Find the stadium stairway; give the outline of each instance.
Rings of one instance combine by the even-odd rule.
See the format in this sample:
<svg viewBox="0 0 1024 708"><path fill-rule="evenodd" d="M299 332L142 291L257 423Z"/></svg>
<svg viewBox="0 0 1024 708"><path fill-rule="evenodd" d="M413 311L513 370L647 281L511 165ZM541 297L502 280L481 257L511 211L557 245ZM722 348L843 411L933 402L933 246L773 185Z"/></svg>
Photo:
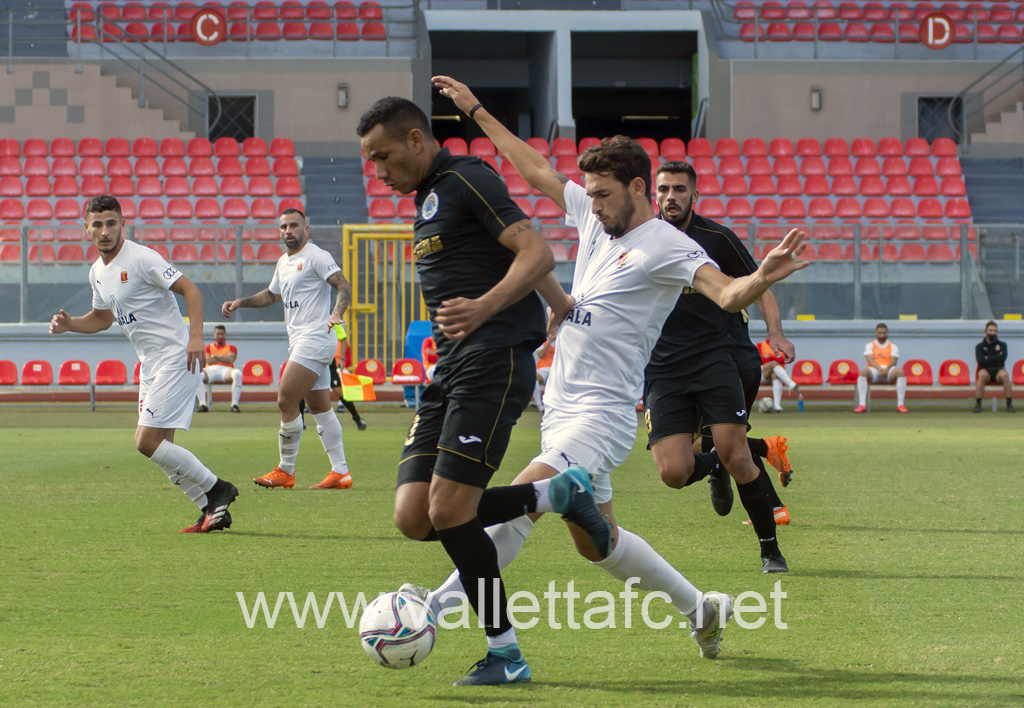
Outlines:
<svg viewBox="0 0 1024 708"><path fill-rule="evenodd" d="M362 160L358 158L318 157L305 157L304 164L306 199L306 207L313 224L367 223L368 219L368 206L362 178Z"/></svg>
<svg viewBox="0 0 1024 708"><path fill-rule="evenodd" d="M66 27L58 21L66 16L65 3L61 0L11 0L0 5L0 20L3 28L0 34L0 54L7 55L9 51L8 42L8 12L15 13L15 21L23 23L37 18L51 21L19 26L14 39L14 54L20 57L41 56L50 57L54 55L54 47L60 47L66 40Z"/></svg>
<svg viewBox="0 0 1024 708"><path fill-rule="evenodd" d="M1024 202L1020 198L1024 191L1024 158L985 158L961 157L960 162L967 189L968 200L975 223L1024 223Z"/></svg>

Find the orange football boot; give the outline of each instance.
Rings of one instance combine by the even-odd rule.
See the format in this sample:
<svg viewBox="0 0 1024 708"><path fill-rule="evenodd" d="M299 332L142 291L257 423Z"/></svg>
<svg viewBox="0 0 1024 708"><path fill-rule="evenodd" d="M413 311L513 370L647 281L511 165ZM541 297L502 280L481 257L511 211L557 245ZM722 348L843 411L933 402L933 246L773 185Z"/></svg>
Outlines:
<svg viewBox="0 0 1024 708"><path fill-rule="evenodd" d="M294 474L288 474L279 467L276 466L271 472L261 477L254 478L253 480L256 485L267 488L284 488L289 489L294 486Z"/></svg>
<svg viewBox="0 0 1024 708"><path fill-rule="evenodd" d="M310 486L310 489L347 489L352 487L353 482L350 472L346 471L343 475L335 472L331 471L323 481L318 484Z"/></svg>
<svg viewBox="0 0 1024 708"><path fill-rule="evenodd" d="M792 469L787 454L788 449L787 438L780 436L773 436L765 439L768 447L768 452L766 458L771 465L777 470L781 484L785 487L789 484L792 474Z"/></svg>
<svg viewBox="0 0 1024 708"><path fill-rule="evenodd" d="M790 518L787 507L784 505L773 510L773 513L776 525L790 525ZM742 521L742 525L752 525L752 522L748 519Z"/></svg>

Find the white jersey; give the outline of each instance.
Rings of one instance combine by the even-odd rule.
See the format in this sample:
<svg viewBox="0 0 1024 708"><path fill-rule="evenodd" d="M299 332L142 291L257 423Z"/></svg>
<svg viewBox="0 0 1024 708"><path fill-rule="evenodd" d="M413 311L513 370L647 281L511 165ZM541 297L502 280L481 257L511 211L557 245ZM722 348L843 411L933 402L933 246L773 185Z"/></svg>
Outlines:
<svg viewBox="0 0 1024 708"><path fill-rule="evenodd" d="M340 269L331 255L313 243L307 242L299 252L294 255L283 254L277 263L274 275L269 287L270 292L281 295L285 311L290 353L319 361L332 359L337 346L336 335L326 326L332 309L330 294L333 288L325 281Z"/></svg>
<svg viewBox="0 0 1024 708"><path fill-rule="evenodd" d="M141 375L147 378L168 367L186 369L189 334L174 296L168 289L183 275L152 249L124 239L120 251L108 265L101 258L96 260L89 271L89 282L93 292L92 305L95 310L111 310L117 322L134 347L141 362Z"/></svg>
<svg viewBox="0 0 1024 708"><path fill-rule="evenodd" d="M667 223L653 218L617 239L609 236L591 211L592 200L583 188L571 181L563 187L567 213L577 224L580 242L571 291L576 305L560 326L553 363L545 394L545 405L570 413L585 413L597 406L619 405L634 407L642 395L645 367L662 328L684 286L690 286L697 269L706 264L718 267L695 242Z"/></svg>

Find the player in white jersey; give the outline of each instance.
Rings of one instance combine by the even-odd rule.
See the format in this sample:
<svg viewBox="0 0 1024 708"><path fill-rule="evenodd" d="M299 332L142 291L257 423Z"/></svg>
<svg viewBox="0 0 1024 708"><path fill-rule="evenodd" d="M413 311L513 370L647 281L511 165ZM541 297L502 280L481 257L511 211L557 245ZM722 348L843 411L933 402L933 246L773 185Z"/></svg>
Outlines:
<svg viewBox="0 0 1024 708"><path fill-rule="evenodd" d="M317 489L346 489L352 487L352 479L345 457L341 427L329 397L330 385L329 365L332 360L338 343L332 327L341 323L351 300L351 287L331 255L309 241L309 226L305 214L297 209L286 209L279 217L280 234L287 251L279 260L269 287L253 296L224 302L221 313L227 318L240 307L266 307L281 301L284 306L289 343L289 359L279 382L278 405L281 415L279 438L280 461L270 473L252 480L259 486L270 488L294 486L295 464L303 429L299 403L304 399L315 420L319 437L333 467L323 481L311 487ZM338 292L333 310L330 301L331 288Z"/></svg>
<svg viewBox="0 0 1024 708"><path fill-rule="evenodd" d="M237 487L217 477L189 451L173 443L175 431L189 429L200 371L204 364L202 299L197 287L156 252L123 238L124 222L119 201L106 195L91 198L86 207L85 229L101 254L88 272L92 293L92 310L82 317L72 317L62 309L51 320L49 334L71 332L92 333L106 330L116 321L137 351L140 361L139 419L135 437L136 449L157 464L202 511L198 520L181 533L200 533L229 528L232 522L227 506L237 497ZM187 329L172 292L183 296L190 317Z"/></svg>
<svg viewBox="0 0 1024 708"><path fill-rule="evenodd" d="M635 407L641 393L646 363L664 322L685 285L692 287L733 313L756 301L769 286L808 264L796 260L803 249L803 233L793 230L753 275L734 279L722 274L695 243L670 225L654 219L650 194L651 161L637 142L620 136L588 150L578 160L586 181L586 191L553 169L546 159L510 132L485 110L465 85L440 75L433 82L479 125L528 183L561 206L580 229L580 246L572 284L574 307L562 323L549 323L549 336L557 326L558 338L545 400L546 412L542 425L542 451L509 487L487 489L481 499L479 516L492 521L511 519L490 531L503 566L517 555L538 514L553 510L553 475L582 467L593 475L594 499L612 526L612 543L602 548L594 543L600 536L567 522L578 553L623 581L639 579L638 588L665 592L694 629L691 634L705 658L718 655L722 628L731 611L731 598L723 593L703 594L640 537L617 526L612 508L611 471L622 464L631 449L637 430ZM437 609L445 593L459 587L455 576L428 597Z"/></svg>

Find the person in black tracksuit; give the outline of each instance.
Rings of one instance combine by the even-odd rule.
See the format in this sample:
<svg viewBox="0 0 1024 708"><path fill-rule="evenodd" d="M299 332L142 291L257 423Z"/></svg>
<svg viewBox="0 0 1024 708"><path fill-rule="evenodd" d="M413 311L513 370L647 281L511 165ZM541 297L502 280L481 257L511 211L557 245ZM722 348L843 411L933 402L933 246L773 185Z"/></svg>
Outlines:
<svg viewBox="0 0 1024 708"><path fill-rule="evenodd" d="M977 364L976 375L976 403L972 412L977 413L982 411L981 404L985 386L991 383L997 383L1002 385L1006 402L1006 411L1010 413L1016 412L1012 402L1012 381L1005 367L1008 351L1006 343L998 339L998 325L993 321L986 322L985 338L976 345L975 351Z"/></svg>

